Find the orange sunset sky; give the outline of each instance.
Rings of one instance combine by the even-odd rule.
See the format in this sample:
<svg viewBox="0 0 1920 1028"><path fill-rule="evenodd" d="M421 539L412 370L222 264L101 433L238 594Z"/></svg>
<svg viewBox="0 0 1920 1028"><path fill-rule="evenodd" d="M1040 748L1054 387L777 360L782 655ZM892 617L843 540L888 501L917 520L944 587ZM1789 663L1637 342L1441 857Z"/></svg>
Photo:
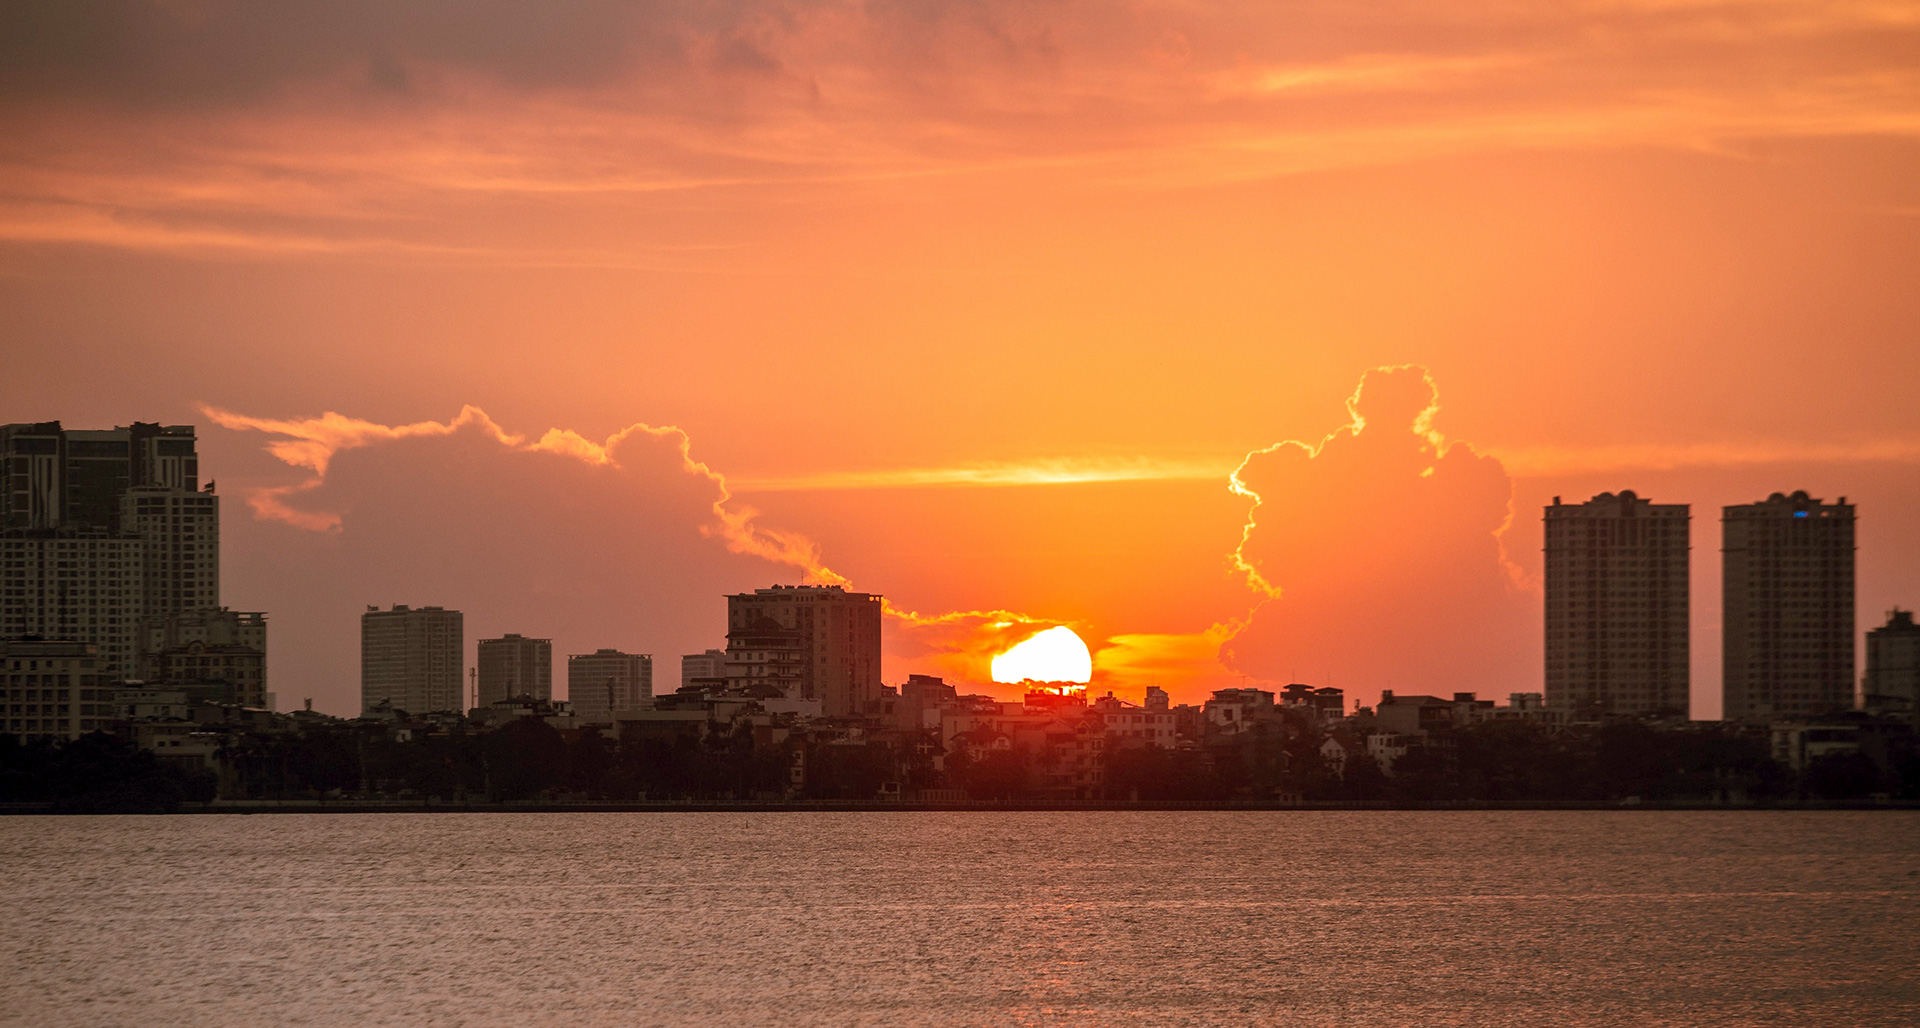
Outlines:
<svg viewBox="0 0 1920 1028"><path fill-rule="evenodd" d="M1859 504L1859 627L1920 594L1920 5L1888 2L1298 3L583 3L175 1L0 6L0 419L101 427L140 419L200 425L202 467L225 498L223 601L272 616L271 685L282 703L350 714L358 705L358 615L367 603L443 604L465 610L468 640L517 630L573 654L608 645L656 654L656 686L677 684L679 654L724 645L724 594L780 582L841 581L889 597L887 681L927 672L986 687L990 655L1039 629L1069 624L1094 648L1094 688L1132 699L1159 683L1183 702L1240 682L1493 695L1541 689L1540 505L1622 488L1693 507L1694 717L1719 714L1719 506L1798 489Z"/></svg>

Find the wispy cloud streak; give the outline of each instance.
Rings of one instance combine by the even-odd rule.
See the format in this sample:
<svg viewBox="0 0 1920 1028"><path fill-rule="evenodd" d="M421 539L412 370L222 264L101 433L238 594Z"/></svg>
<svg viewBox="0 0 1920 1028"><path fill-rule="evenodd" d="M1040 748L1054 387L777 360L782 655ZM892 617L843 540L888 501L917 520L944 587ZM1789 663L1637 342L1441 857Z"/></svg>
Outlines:
<svg viewBox="0 0 1920 1028"><path fill-rule="evenodd" d="M1869 463L1920 464L1920 439L1881 438L1849 443L1811 443L1800 441L1758 441L1692 444L1631 444L1575 447L1550 445L1499 447L1493 450L1515 476L1530 477L1629 471L1730 468L1794 464L1840 465Z"/></svg>
<svg viewBox="0 0 1920 1028"><path fill-rule="evenodd" d="M1144 481L1199 481L1224 479L1235 458L1067 458L1021 462L985 462L944 467L935 467L829 472L795 476L741 478L734 483L738 492L784 492L954 487L996 487Z"/></svg>

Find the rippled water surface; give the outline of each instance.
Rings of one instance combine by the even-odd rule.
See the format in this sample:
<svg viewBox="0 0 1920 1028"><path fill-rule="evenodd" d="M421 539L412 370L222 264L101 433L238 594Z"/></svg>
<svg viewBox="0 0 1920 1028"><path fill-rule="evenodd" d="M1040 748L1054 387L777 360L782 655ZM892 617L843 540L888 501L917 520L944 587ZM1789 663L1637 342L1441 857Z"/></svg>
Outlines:
<svg viewBox="0 0 1920 1028"><path fill-rule="evenodd" d="M0 938L13 959L0 984L0 1021L35 1025L1227 1025L1909 1025L1920 1023L1920 814L1899 812L1235 812L439 814L0 818L7 883Z"/></svg>

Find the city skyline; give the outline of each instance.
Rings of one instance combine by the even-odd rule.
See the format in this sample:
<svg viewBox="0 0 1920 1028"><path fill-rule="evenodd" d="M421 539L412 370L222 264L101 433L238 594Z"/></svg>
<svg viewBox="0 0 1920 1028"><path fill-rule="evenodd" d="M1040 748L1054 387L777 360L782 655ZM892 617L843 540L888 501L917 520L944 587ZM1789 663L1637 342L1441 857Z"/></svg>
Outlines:
<svg viewBox="0 0 1920 1028"><path fill-rule="evenodd" d="M1511 655L1489 650L1483 654L1487 668L1496 669L1469 687L1504 696L1507 691L1538 691L1543 687L1539 675L1542 660L1537 627L1529 637L1527 627L1540 624L1539 606L1545 577L1543 564L1535 563L1529 569L1529 548L1538 553L1538 548L1523 545L1529 522L1537 526L1539 522L1518 512L1496 552L1498 560L1512 566L1482 568L1488 578L1500 573L1515 574L1516 581L1510 591L1508 635L1518 640L1521 651L1532 655L1513 661ZM1721 580L1718 531L1717 523L1706 542L1696 541L1691 557L1692 653L1692 715L1699 719L1715 717L1720 705L1720 666L1718 586ZM955 681L971 682L992 691L993 685L985 659L1024 637L1056 622L1037 619L1012 634L985 638L969 635L934 640L939 645L985 644L964 658L974 661L972 674L965 673L968 664L952 660L952 655L900 638L917 625L898 617L888 617L887 626L890 674L920 673L944 674ZM640 619L626 622L606 616L606 611L595 611L605 628L570 639L563 637L556 643L563 651L584 652L608 645L637 652L668 653L693 653L724 642L724 626L679 633L654 631ZM1230 681L1203 673L1183 680L1178 675L1197 664L1204 669L1207 655L1198 653L1199 660L1175 667L1172 675L1131 679L1104 674L1096 661L1096 684L1103 688L1117 688L1134 696L1149 685L1171 686L1184 698L1194 698L1222 685L1237 684L1237 675ZM1864 585L1859 602L1864 632L1866 619L1892 607L1911 604L1910 591L1901 588L1899 574L1890 574L1884 563L1877 563L1873 537L1867 532L1861 560L1862 583L1874 583L1879 599L1870 598ZM725 539L689 540L690 545L710 548L719 563L733 563L746 588L763 588L768 579L798 584L806 577L790 564L760 559L749 559L725 554ZM1372 677L1371 681L1348 677L1344 687L1354 696L1370 696L1398 681L1399 690L1422 689L1438 693L1450 692L1453 683L1437 675L1423 683L1417 666L1408 665L1403 669ZM578 616L557 617L550 612L520 617L483 607L466 597L446 597L448 605L460 603L477 616L488 618L489 628L480 630L495 636L514 629L534 630L528 622L578 620ZM712 625L717 619L707 605L656 603L654 609L668 614L660 620L670 622L676 617ZM1691 495L1679 497L1708 510L1731 504L1754 502L1766 493L1730 494L1723 492L1707 501ZM1311 661L1298 661L1292 675L1285 672L1260 678L1270 682L1303 681L1325 685L1324 673L1310 673ZM1094 650L1121 651L1122 645L1088 632L1083 621L1062 617L1058 622L1076 625ZM831 572L834 564L815 551L802 547L794 552L802 559ZM1215 645L1228 639L1208 639L1203 631L1173 642L1177 646L1187 646L1190 658L1193 640L1203 645ZM548 586L548 598L565 604L569 599L563 584L557 581ZM481 437L469 439L466 445L482 453L501 443ZM1653 471L1630 477L1634 480L1673 480L1673 473ZM284 524L257 520L248 526L256 531L278 532ZM456 440L475 431L473 425L454 429L441 441ZM526 456L550 459L552 464L563 465L569 461L558 453L535 453ZM913 611L922 621L933 621L945 612ZM333 460L352 459L356 450L344 448ZM753 579L751 570L739 571L739 567L769 569ZM1245 609L1258 609L1259 597L1253 594ZM1608 475L1603 481L1616 482L1629 476ZM1864 518L1870 523L1877 515L1870 506ZM897 594L889 588L876 589L893 599ZM767 527L768 518L763 512L758 519L758 525ZM717 590L721 592L736 592L738 587ZM974 629L978 624L962 624L962 628ZM541 629L559 635L562 629ZM1042 491L1059 486L1034 486ZM1762 482L1759 488L1778 491ZM677 612L666 609L677 606L682 609ZM911 582L904 589L911 595ZM1861 633L1854 633L1858 645ZM1897 542L1892 548L1899 555ZM444 559L455 559L449 552ZM1340 684L1338 673L1333 684ZM749 530L759 530L750 523Z"/></svg>
<svg viewBox="0 0 1920 1028"><path fill-rule="evenodd" d="M1720 542L1722 583L1741 582L1741 604L1723 605L1722 620L1734 645L1721 647L1722 680L1746 684L1710 698L1703 715L1688 693L1688 654L1694 629L1687 616L1693 598L1688 504L1653 504L1630 490L1600 493L1584 504L1564 504L1558 495L1545 509L1545 678L1535 683L1516 679L1494 687L1542 694L1548 706L1568 711L1612 714L1692 716L1696 719L1766 720L1778 716L1810 715L1856 702L1867 685L1856 678L1856 653L1870 642L1854 616L1855 584L1854 507L1844 498L1831 506L1803 491L1771 494L1766 500L1725 506ZM126 567L124 584L107 570L60 571L59 577L107 575L106 588L77 594L86 606L69 608L44 602L55 582L47 561L8 558L9 603L20 618L83 619L89 628L64 637L101 647L106 655L132 668L122 676L160 682L205 679L218 664L218 679L241 689L242 702L275 702L264 688L266 673L263 613L235 613L220 605L220 518L211 480L200 490L194 425L162 426L140 422L110 430L67 430L58 422L8 424L0 454L9 468L8 519L22 527L7 530L8 546L87 547L85 568ZM991 631L894 673L911 675L942 668L951 674L955 658L991 666L975 677L963 672L954 679L958 684L1002 692L1019 677L1000 674L1001 658L1033 651L1038 644L1071 629L1072 621L1054 624L1005 611L932 615L904 610L878 595L844 592L865 608L858 651L822 650L818 661L840 669L865 665L850 684L837 669L815 689L811 671L796 673L791 668L813 668L816 658L809 652L786 653L793 645L782 633L815 639L813 647L827 643L826 620L816 636L809 613L802 622L787 623L796 612L812 609L801 602L843 595L841 585L781 586L729 596L728 648L681 656L683 681L696 661L711 665L702 674L733 689L773 686L795 698L824 703L830 713L852 713L870 704L881 685L882 623L918 630L954 621L973 627L990 618L1000 618ZM445 657L434 659L435 675L452 676L464 669L470 680L456 704L432 709L484 708L510 698L545 702L553 698L552 640L511 633L465 645L462 631L455 627ZM774 564L804 567L809 578L838 579L805 541L755 523L752 510L736 516L725 508L725 492L714 508L723 542ZM421 671L374 673L370 648L372 621L409 611L408 605L397 603L389 613L370 605L363 617L359 710L427 702L419 684L398 684ZM163 475L173 486L136 484L156 475L153 453L112 474L91 470L111 448L137 453L144 447L150 451L174 445L179 464ZM1084 648L1078 635L1070 635L1079 668L1056 677L1124 692L1131 683L1087 666L1100 645ZM1174 674L1140 686L1140 692L1171 687L1183 700L1212 692L1217 682ZM1244 544L1233 556L1251 587L1280 594L1263 576L1258 554ZM106 617L92 606L102 601L86 596L125 597L111 602L133 605L129 617ZM1259 502L1240 475L1254 465L1255 454L1229 480L1235 490ZM1357 705L1390 688L1362 683L1352 690ZM145 547L140 552L93 554L101 545ZM532 449L566 452L546 437ZM38 628L19 628L14 634L54 638ZM651 670L624 674L622 680L650 680ZM1240 686L1253 679L1279 688L1280 680L1239 676ZM1415 680L1415 687L1442 694L1448 690ZM450 696L452 686L443 681L432 695ZM596 653L628 657L620 650L600 646ZM236 635L243 623L255 625L253 636ZM1408 369L1379 369L1389 377L1405 376ZM1236 631L1221 638L1222 650L1234 644ZM1359 423L1359 391L1349 405ZM713 481L724 482L708 470L688 465ZM220 625L212 635L205 628L215 614ZM495 438L495 442L517 448L523 441ZM622 685L621 695L635 695L636 685ZM1501 562L1509 561L1505 538L1501 540ZM146 553L163 541L169 553ZM1822 530L1802 542L1799 535L1814 529ZM441 611L442 605L425 605L419 611ZM105 557L119 555L129 559L112 564ZM1770 663L1752 664L1761 651ZM445 611L458 624L462 611ZM1785 682L1811 676L1820 682ZM1797 641L1819 633L1820 642ZM183 647L198 639L190 657ZM1898 601L1885 609L1898 611Z"/></svg>
<svg viewBox="0 0 1920 1028"><path fill-rule="evenodd" d="M1089 643L1098 680L1128 692L1299 680L1361 692L1536 689L1544 661L1542 506L1629 489L1704 512L1797 490L1859 504L1859 620L1913 600L1919 557L1920 441L1909 413L1920 299L1905 280L1920 258L1911 25L1864 7L1824 7L1785 18L1775 6L1404 10L1161 5L766 8L712 8L328 14L338 31L312 37L239 10L129 6L15 17L21 60L0 90L15 147L0 156L0 304L14 335L0 406L18 421L194 424L221 489L226 604L275 614L280 697L354 709L353 613L371 603L467 608L472 636L551 635L559 652L693 653L723 642L719 614L678 598L803 583L822 568L896 605L885 625L888 666L980 682L1015 634L1069 623ZM1690 569L1690 712L1719 713L1720 567L1697 531Z"/></svg>

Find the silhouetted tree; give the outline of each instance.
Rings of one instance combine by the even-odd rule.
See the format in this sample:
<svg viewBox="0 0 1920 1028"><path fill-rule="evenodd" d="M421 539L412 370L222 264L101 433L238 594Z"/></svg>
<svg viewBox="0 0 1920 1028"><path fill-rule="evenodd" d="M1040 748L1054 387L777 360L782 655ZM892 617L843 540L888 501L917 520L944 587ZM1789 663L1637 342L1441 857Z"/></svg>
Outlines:
<svg viewBox="0 0 1920 1028"><path fill-rule="evenodd" d="M614 749L598 731L582 731L567 748L567 788L595 799L603 798L607 782L616 764Z"/></svg>
<svg viewBox="0 0 1920 1028"><path fill-rule="evenodd" d="M1152 748L1129 748L1110 753L1107 762L1108 795L1113 798L1154 802L1175 801L1220 801L1232 796L1233 786L1218 773L1211 754L1200 750L1175 750Z"/></svg>
<svg viewBox="0 0 1920 1028"><path fill-rule="evenodd" d="M1401 803L1424 803L1461 798L1458 785L1454 755L1438 746L1415 746L1394 759L1387 792L1388 798Z"/></svg>
<svg viewBox="0 0 1920 1028"><path fill-rule="evenodd" d="M1533 722L1494 721L1477 724L1454 733L1455 764L1462 798L1502 801L1517 801L1567 798L1582 788L1584 773L1579 760L1549 728Z"/></svg>
<svg viewBox="0 0 1920 1028"><path fill-rule="evenodd" d="M877 796L883 783L892 780L894 765L891 751L887 746L876 743L857 745L829 743L810 746L807 750L806 777L803 795L813 799L872 800Z"/></svg>
<svg viewBox="0 0 1920 1028"><path fill-rule="evenodd" d="M1385 798L1389 782L1374 757L1366 752L1349 755L1344 768L1344 773L1337 785L1336 799L1373 801Z"/></svg>
<svg viewBox="0 0 1920 1028"><path fill-rule="evenodd" d="M188 770L135 747L130 741L96 731L60 745L37 743L23 745L13 736L0 737L0 798L12 801L51 802L57 811L81 813L148 813L172 811L185 801L206 802L214 797L216 777L207 770Z"/></svg>
<svg viewBox="0 0 1920 1028"><path fill-rule="evenodd" d="M540 718L526 717L514 719L483 737L483 749L493 799L502 800L532 799L564 786L567 772L567 747L559 731Z"/></svg>
<svg viewBox="0 0 1920 1028"><path fill-rule="evenodd" d="M1859 799L1876 792L1885 791L1880 771L1866 754L1854 752L1825 754L1810 760L1802 776L1802 784L1807 793L1818 798L1830 800Z"/></svg>
<svg viewBox="0 0 1920 1028"><path fill-rule="evenodd" d="M1031 757L1025 747L1017 746L1009 749L987 750L977 760L963 761L950 773L958 778L957 785L967 790L970 797L981 800L1011 801L1024 796L1029 788Z"/></svg>

